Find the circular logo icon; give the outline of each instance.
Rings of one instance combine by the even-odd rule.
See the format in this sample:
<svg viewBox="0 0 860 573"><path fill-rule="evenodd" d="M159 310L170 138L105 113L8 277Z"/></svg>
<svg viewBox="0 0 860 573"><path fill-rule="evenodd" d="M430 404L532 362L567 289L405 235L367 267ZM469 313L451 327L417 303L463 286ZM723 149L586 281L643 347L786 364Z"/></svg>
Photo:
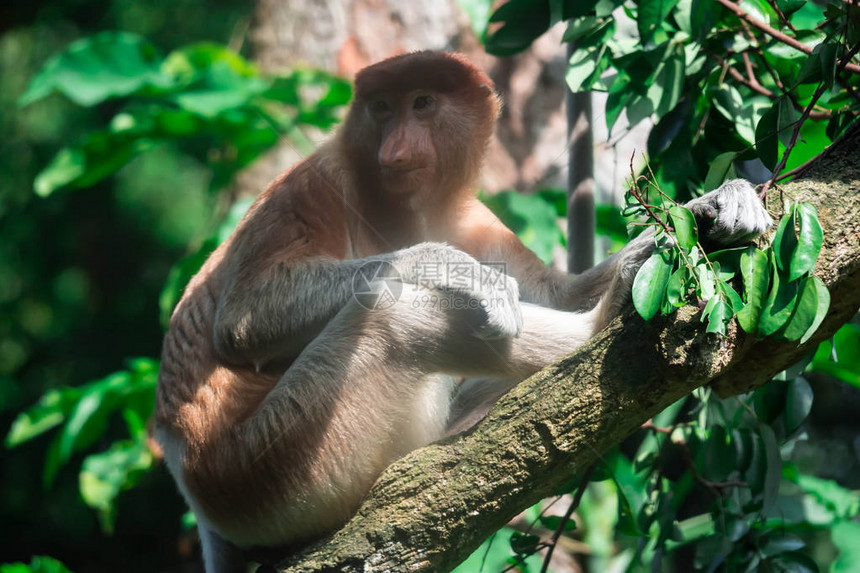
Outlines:
<svg viewBox="0 0 860 573"><path fill-rule="evenodd" d="M400 297L403 286L400 274L389 262L369 262L362 265L356 272L353 278L353 297L363 307L369 310L384 310L393 306Z"/></svg>

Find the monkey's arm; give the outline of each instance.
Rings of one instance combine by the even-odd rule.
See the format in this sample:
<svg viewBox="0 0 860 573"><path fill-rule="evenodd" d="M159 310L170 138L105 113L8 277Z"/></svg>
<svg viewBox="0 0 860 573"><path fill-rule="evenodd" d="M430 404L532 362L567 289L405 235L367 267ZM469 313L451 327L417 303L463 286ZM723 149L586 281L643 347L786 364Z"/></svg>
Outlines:
<svg viewBox="0 0 860 573"><path fill-rule="evenodd" d="M547 267L508 229L484 206L476 200L467 210L468 219L459 230L465 249L483 262L505 261L508 273L519 281L522 300L564 310L586 311L594 308L600 301L604 304L597 322L598 329L605 325L629 299L631 286L637 270L653 251L655 245L653 229L649 229L599 265L579 275L570 275ZM718 189L687 203L697 220L704 241L721 246L730 246L747 242L768 228L773 223L749 182L742 180L733 180L725 183Z"/></svg>
<svg viewBox="0 0 860 573"><path fill-rule="evenodd" d="M512 298L508 306L515 306L518 295L515 281L506 291L498 291L495 285L500 284L498 271L480 266L476 260L455 248L437 243L422 243L406 249L362 259L339 260L317 256L296 261L272 259L241 268L226 285L217 304L214 333L215 349L221 358L231 363L252 365L258 369L273 362L280 363L294 359L321 331L355 294L378 288L380 281L389 281L404 285L421 285L442 289L473 299L492 299L501 295ZM517 334L522 327L518 314L487 312L478 319L476 334L492 336ZM447 272L436 276L426 270L453 263L460 267L467 265L476 269L476 276L483 278L472 284L449 284Z"/></svg>

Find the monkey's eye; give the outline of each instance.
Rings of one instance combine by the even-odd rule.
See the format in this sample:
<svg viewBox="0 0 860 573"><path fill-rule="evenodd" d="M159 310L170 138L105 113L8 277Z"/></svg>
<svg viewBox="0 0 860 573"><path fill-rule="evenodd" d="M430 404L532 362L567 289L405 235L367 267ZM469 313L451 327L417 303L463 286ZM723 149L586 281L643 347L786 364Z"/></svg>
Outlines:
<svg viewBox="0 0 860 573"><path fill-rule="evenodd" d="M385 114L391 110L390 105L385 100L379 99L373 101L370 106L371 112L375 114Z"/></svg>
<svg viewBox="0 0 860 573"><path fill-rule="evenodd" d="M433 101L432 97L428 95L420 95L415 98L413 102L413 110L424 110L428 108L432 105Z"/></svg>

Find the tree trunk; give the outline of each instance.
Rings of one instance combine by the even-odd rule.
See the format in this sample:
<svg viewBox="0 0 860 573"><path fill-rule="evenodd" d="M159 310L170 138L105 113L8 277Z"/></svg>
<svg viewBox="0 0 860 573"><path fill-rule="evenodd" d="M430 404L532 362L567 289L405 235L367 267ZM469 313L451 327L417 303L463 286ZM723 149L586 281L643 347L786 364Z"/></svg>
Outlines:
<svg viewBox="0 0 860 573"><path fill-rule="evenodd" d="M501 400L484 421L467 433L415 451L390 466L380 477L356 515L337 532L280 564L288 571L445 571L455 567L489 535L523 510L549 494L666 407L704 384L712 384L723 397L759 386L811 350L853 316L860 302L860 123L816 161L801 178L784 186L784 198L816 204L826 236L816 273L831 290L832 306L818 332L804 345L756 339L732 327L725 338L705 333L698 310L689 306L668 317L657 318L647 323L629 310L577 352L524 381ZM768 202L772 212L780 211L781 197L774 189Z"/></svg>

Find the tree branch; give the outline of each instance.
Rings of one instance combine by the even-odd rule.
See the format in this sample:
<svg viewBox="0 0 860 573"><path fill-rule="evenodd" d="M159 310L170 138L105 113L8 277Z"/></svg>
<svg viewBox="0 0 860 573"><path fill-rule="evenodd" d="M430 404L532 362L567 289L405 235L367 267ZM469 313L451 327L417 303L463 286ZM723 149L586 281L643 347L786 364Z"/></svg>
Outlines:
<svg viewBox="0 0 860 573"><path fill-rule="evenodd" d="M292 572L331 571L446 571L455 566L487 537L522 510L550 494L573 474L580 472L661 410L700 386L709 383L723 396L733 395L760 385L807 353L852 317L860 305L860 201L860 124L856 124L843 139L833 144L807 171L784 187L785 197L815 203L826 234L816 273L831 290L832 306L819 331L804 345L756 339L731 327L725 339L704 332L697 309L688 306L671 316L644 322L630 310L577 352L533 376L506 395L482 422L468 432L418 450L394 463L383 473L354 518L328 538L287 559L280 566Z"/></svg>
<svg viewBox="0 0 860 573"><path fill-rule="evenodd" d="M746 22L779 41L809 55L814 49L799 41L773 28L767 24L753 17L737 4L729 0L716 0L722 5L738 16L741 20ZM848 62L850 57L846 60L842 60L845 64L845 70L856 74L860 74L860 66Z"/></svg>

